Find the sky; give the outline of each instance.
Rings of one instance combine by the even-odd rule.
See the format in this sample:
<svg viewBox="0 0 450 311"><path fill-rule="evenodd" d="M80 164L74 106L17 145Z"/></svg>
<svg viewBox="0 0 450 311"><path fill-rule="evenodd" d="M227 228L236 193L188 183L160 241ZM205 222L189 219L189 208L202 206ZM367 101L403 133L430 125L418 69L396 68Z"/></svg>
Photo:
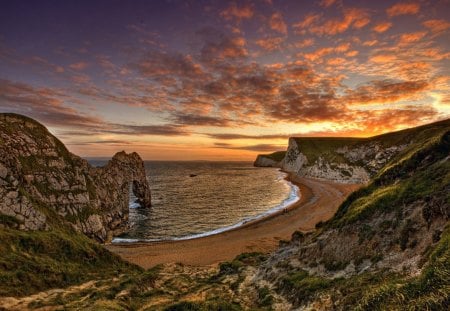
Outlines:
<svg viewBox="0 0 450 311"><path fill-rule="evenodd" d="M24 114L41 122L74 153L84 157L109 157L119 150L136 151L146 160L253 160L257 154L285 150L290 136L352 136L365 137L450 118L450 0L422 1L356 1L336 0L304 1L298 0L210 1L66 0L41 1L0 0L0 111Z"/></svg>

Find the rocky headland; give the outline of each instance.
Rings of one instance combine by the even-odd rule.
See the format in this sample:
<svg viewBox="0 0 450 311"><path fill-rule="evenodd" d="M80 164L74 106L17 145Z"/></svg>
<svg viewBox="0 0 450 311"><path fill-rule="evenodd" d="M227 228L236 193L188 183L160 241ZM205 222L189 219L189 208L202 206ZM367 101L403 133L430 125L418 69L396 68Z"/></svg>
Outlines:
<svg viewBox="0 0 450 311"><path fill-rule="evenodd" d="M104 167L93 167L85 160L69 152L64 145L41 124L29 118L14 114L0 114L0 216L10 219L5 222L21 230L47 230L65 224L100 242L109 241L112 237L126 230L128 223L129 195L132 190L143 208L151 206L150 188L147 181L143 162L137 153L118 152Z"/></svg>
<svg viewBox="0 0 450 311"><path fill-rule="evenodd" d="M282 166L282 160L284 159L286 152L284 151L279 151L269 154L264 154L258 155L254 163L255 168L256 167L277 167L281 168Z"/></svg>

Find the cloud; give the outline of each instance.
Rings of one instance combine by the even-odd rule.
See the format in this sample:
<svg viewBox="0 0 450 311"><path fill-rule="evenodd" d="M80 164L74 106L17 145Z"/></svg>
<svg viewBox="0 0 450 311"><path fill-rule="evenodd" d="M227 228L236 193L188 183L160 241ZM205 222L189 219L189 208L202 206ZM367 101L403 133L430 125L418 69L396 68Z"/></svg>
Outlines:
<svg viewBox="0 0 450 311"><path fill-rule="evenodd" d="M208 136L208 137L223 140L227 140L248 139L252 139L250 140L257 139L265 140L270 139L286 139L290 137L292 135L284 134L260 135L248 135L244 134L224 133L217 133L209 134L204 134Z"/></svg>
<svg viewBox="0 0 450 311"><path fill-rule="evenodd" d="M305 54L300 53L296 56L301 57L302 57L311 62L322 62L324 57L333 53L342 53L347 52L350 48L351 47L350 43L343 43L333 48L331 47L324 47L316 50L310 53L303 53Z"/></svg>
<svg viewBox="0 0 450 311"><path fill-rule="evenodd" d="M80 71L85 69L90 65L86 62L82 61L79 62L70 64L69 67L74 70Z"/></svg>
<svg viewBox="0 0 450 311"><path fill-rule="evenodd" d="M178 124L188 125L195 126L213 126L222 127L230 125L230 120L225 118L218 117L212 116L199 115L187 114L177 113L172 117L174 122Z"/></svg>
<svg viewBox="0 0 450 311"><path fill-rule="evenodd" d="M380 33L386 32L388 30L392 27L392 23L390 22L382 22L376 25L372 28L375 32Z"/></svg>
<svg viewBox="0 0 450 311"><path fill-rule="evenodd" d="M285 40L285 38L283 37L271 37L273 38L260 39L256 41L256 44L262 48L267 51L272 51L280 48L281 42L282 44Z"/></svg>
<svg viewBox="0 0 450 311"><path fill-rule="evenodd" d="M424 22L422 24L427 28L434 34L440 34L444 32L448 29L450 28L450 22L447 21L442 19L432 19Z"/></svg>
<svg viewBox="0 0 450 311"><path fill-rule="evenodd" d="M272 14L270 18L269 23L271 29L285 35L287 34L287 26L285 22L281 13L280 12L276 12Z"/></svg>
<svg viewBox="0 0 450 311"><path fill-rule="evenodd" d="M342 10L342 18L325 18L320 14L309 14L300 22L293 25L297 33L302 34L309 32L319 35L329 35L333 36L344 32L351 28L356 29L361 29L370 23L370 18L367 10L359 8L347 8Z"/></svg>
<svg viewBox="0 0 450 311"><path fill-rule="evenodd" d="M387 15L391 17L402 15L414 15L418 13L420 9L420 5L418 3L406 2L402 2L394 5L390 7L386 10Z"/></svg>
<svg viewBox="0 0 450 311"><path fill-rule="evenodd" d="M375 103L384 104L406 99L412 98L418 93L426 90L430 83L422 80L414 81L406 81L398 82L387 80L377 80L358 87L356 89L348 91L344 101L354 104L368 104Z"/></svg>
<svg viewBox="0 0 450 311"><path fill-rule="evenodd" d="M313 38L308 38L301 41L294 43L295 47L299 48L303 48L308 47L314 45L315 41Z"/></svg>
<svg viewBox="0 0 450 311"><path fill-rule="evenodd" d="M49 125L55 126L76 127L99 127L104 122L99 118L85 115L70 107L64 105L63 102L65 95L59 91L48 88L42 88L34 87L24 83L9 81L11 80L0 79L0 108L4 111L13 112L30 116Z"/></svg>
<svg viewBox="0 0 450 311"><path fill-rule="evenodd" d="M200 65L194 62L193 58L188 55L183 55L179 53L168 53L157 51L148 52L137 62L130 64L131 68L136 69L143 75L147 77L157 78L158 77L166 77L170 76L183 77L191 79L200 79L204 78L204 73Z"/></svg>
<svg viewBox="0 0 450 311"><path fill-rule="evenodd" d="M399 44L400 45L406 45L411 43L415 43L421 40L425 36L427 32L423 31L419 32L411 33L408 33L400 35Z"/></svg>
<svg viewBox="0 0 450 311"><path fill-rule="evenodd" d="M375 55L369 58L369 61L375 63L386 63L395 61L398 58L394 55L388 54L378 54L380 55Z"/></svg>
<svg viewBox="0 0 450 311"><path fill-rule="evenodd" d="M139 125L117 124L111 124L112 128L104 131L104 132L116 134L129 135L145 135L168 136L185 136L190 134L183 125L178 125L171 124L157 125Z"/></svg>
<svg viewBox="0 0 450 311"><path fill-rule="evenodd" d="M336 3L336 0L321 0L320 2L320 6L325 7L323 8L327 8L331 6L335 3Z"/></svg>
<svg viewBox="0 0 450 311"><path fill-rule="evenodd" d="M232 3L229 7L220 12L220 16L227 20L238 19L236 20L248 19L252 18L254 14L254 10L252 6L248 5L244 5L239 7L235 4L237 3Z"/></svg>
<svg viewBox="0 0 450 311"><path fill-rule="evenodd" d="M238 34L229 35L217 30L209 28L204 28L196 33L205 41L200 50L200 61L207 65L216 64L225 61L239 60L247 57L249 53L246 48L247 43L244 37Z"/></svg>
<svg viewBox="0 0 450 311"><path fill-rule="evenodd" d="M261 144L245 146L234 146L230 144L220 143L215 143L216 148L230 149L239 150L255 151L262 152L273 152L279 150L285 150L287 146L283 145L265 144Z"/></svg>
<svg viewBox="0 0 450 311"><path fill-rule="evenodd" d="M31 86L27 84L14 82L8 80L0 79L0 110L7 112L12 112L27 115L47 125L64 128L76 128L91 134L108 133L128 135L146 135L181 136L190 134L184 125L178 124L152 125L131 125L110 123L98 117L83 114L73 108L64 105L65 95L58 91L47 88L39 88ZM76 132L77 137L81 133L82 132Z"/></svg>

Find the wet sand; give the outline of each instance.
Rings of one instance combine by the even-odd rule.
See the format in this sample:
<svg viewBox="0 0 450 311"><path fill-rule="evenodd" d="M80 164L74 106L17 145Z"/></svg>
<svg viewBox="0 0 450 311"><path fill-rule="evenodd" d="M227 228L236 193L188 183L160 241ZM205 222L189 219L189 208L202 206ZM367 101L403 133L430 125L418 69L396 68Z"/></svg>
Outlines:
<svg viewBox="0 0 450 311"><path fill-rule="evenodd" d="M300 200L283 210L261 219L250 222L241 227L214 235L189 240L161 242L109 244L105 247L126 260L146 268L159 264L176 262L188 265L199 266L210 265L229 260L244 252L269 252L276 249L280 240L289 240L293 232L297 230L304 232L314 230L316 223L330 219L335 213L338 207L349 194L362 185L355 185L341 184L320 180L291 176L291 181L297 185L300 189L301 196Z"/></svg>

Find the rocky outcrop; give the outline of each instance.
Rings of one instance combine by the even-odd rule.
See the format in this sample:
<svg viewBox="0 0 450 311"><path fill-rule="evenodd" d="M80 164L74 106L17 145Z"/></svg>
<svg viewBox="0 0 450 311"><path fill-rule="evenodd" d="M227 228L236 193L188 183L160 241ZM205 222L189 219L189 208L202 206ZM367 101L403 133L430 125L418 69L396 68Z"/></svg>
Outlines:
<svg viewBox="0 0 450 311"><path fill-rule="evenodd" d="M151 197L143 162L137 153L118 152L104 167L93 167L85 160L69 152L63 144L42 125L32 119L14 114L0 114L0 216L18 228L25 230L45 230L66 223L76 230L102 242L109 240L113 236L127 229L130 189L134 193L142 207L151 207Z"/></svg>
<svg viewBox="0 0 450 311"><path fill-rule="evenodd" d="M407 145L406 143L386 147L379 141L371 139L345 138L293 138L289 139L288 148L285 157L281 163L283 170L293 173L303 177L309 177L330 180L342 183L366 183L394 156L403 150Z"/></svg>
<svg viewBox="0 0 450 311"><path fill-rule="evenodd" d="M254 163L254 166L257 167L280 167L282 166L281 162L278 162L270 158L265 155L258 155Z"/></svg>
<svg viewBox="0 0 450 311"><path fill-rule="evenodd" d="M286 152L284 151L278 151L270 154L262 154L258 155L254 163L255 168L256 167L276 167L281 168L283 164L283 160L285 156Z"/></svg>

